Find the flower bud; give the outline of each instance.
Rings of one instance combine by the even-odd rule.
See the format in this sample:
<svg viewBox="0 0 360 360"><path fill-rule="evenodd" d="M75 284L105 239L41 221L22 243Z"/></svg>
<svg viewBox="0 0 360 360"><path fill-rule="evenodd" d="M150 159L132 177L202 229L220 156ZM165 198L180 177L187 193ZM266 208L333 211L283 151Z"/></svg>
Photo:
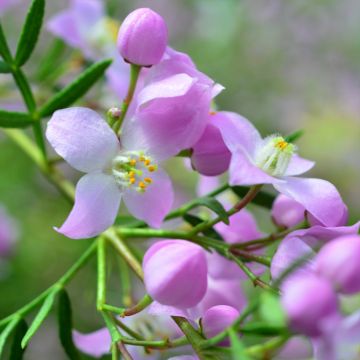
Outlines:
<svg viewBox="0 0 360 360"><path fill-rule="evenodd" d="M191 159L193 167L200 173L207 176L211 176L220 175L228 169L230 162L231 154L224 142L220 131L216 125L226 114L220 112L215 114L211 113L209 116L209 121L205 129L203 134L196 144L193 147L193 151Z"/></svg>
<svg viewBox="0 0 360 360"><path fill-rule="evenodd" d="M338 291L344 294L352 294L360 292L360 236L356 235L349 235L340 237L325 245L318 254L315 260L315 271L321 276L326 278L334 287Z"/></svg>
<svg viewBox="0 0 360 360"><path fill-rule="evenodd" d="M143 262L144 280L147 291L153 299L161 304L182 308L189 308L198 304L204 296L207 288L207 263L204 250L199 246L189 242L181 240L166 240L157 243L151 246L146 253Z"/></svg>
<svg viewBox="0 0 360 360"><path fill-rule="evenodd" d="M120 53L123 58L130 63L142 66L150 66L159 63L164 54L167 45L168 37L167 27L164 20L160 15L148 8L139 8L128 15L123 22L120 28L117 41L117 46Z"/></svg>
<svg viewBox="0 0 360 360"><path fill-rule="evenodd" d="M282 194L280 194L275 200L273 204L271 212L272 218L275 224L279 226L289 228L294 226L298 224L305 219L305 208L300 204L294 200Z"/></svg>
<svg viewBox="0 0 360 360"><path fill-rule="evenodd" d="M337 308L337 299L331 285L327 280L311 274L306 274L306 276L298 276L292 281L285 281L283 288L283 295L281 299L282 304L287 314L291 328L304 334L310 336L319 336L322 332L324 322L336 314Z"/></svg>
<svg viewBox="0 0 360 360"><path fill-rule="evenodd" d="M239 317L239 312L234 308L230 306L224 305L219 305L211 308L206 311L202 319L202 325L204 333L207 338L211 338L225 330L228 327ZM226 342L221 345L227 345Z"/></svg>

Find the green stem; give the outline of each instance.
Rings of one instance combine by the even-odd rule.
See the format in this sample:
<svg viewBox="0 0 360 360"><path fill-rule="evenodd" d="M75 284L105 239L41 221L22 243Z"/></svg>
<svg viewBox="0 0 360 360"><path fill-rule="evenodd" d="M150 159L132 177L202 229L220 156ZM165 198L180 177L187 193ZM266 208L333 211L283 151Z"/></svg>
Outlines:
<svg viewBox="0 0 360 360"><path fill-rule="evenodd" d="M128 351L124 345L124 344L121 340L117 345L120 352L122 356L122 359L127 360L134 360L133 358Z"/></svg>
<svg viewBox="0 0 360 360"><path fill-rule="evenodd" d="M133 97L135 91L138 78L141 70L141 66L131 64L130 75L130 81L127 94L126 97L123 102L121 108L121 113L119 118L114 124L113 128L116 133L118 133L121 131L121 127L124 119L127 113L128 109Z"/></svg>
<svg viewBox="0 0 360 360"><path fill-rule="evenodd" d="M122 315L123 316L131 316L136 314L140 312L150 305L153 301L153 300L147 293L138 303L131 307L126 309L125 310Z"/></svg>
<svg viewBox="0 0 360 360"><path fill-rule="evenodd" d="M122 304L126 307L130 307L133 303L131 281L130 273L129 268L126 263L123 259L122 257L118 257L118 261L120 273L121 287L122 300Z"/></svg>
<svg viewBox="0 0 360 360"><path fill-rule="evenodd" d="M101 311L106 301L106 243L104 238L100 236L98 239L97 250L98 269L97 274L97 310Z"/></svg>
<svg viewBox="0 0 360 360"><path fill-rule="evenodd" d="M16 316L20 317L24 316L31 311L43 301L52 290L56 287L64 287L85 264L90 258L93 254L96 248L96 240L88 248L74 264L70 268L59 280L30 302L23 307L18 310L14 313L5 318L0 321L0 327L12 320Z"/></svg>
<svg viewBox="0 0 360 360"><path fill-rule="evenodd" d="M274 351L280 347L288 341L289 337L289 336L285 335L287 336L278 337L271 339L268 341L262 344L256 345L251 346L246 349L246 353L249 355L264 355L263 359L264 358L271 358L268 353Z"/></svg>
<svg viewBox="0 0 360 360"><path fill-rule="evenodd" d="M232 249L229 251L235 255L239 256L244 259L256 262L264 265L268 267L270 267L271 263L271 258L264 256L255 255L249 252L244 251L239 249Z"/></svg>
<svg viewBox="0 0 360 360"><path fill-rule="evenodd" d="M110 229L103 233L105 237L113 246L128 264L133 270L138 277L142 280L143 278L143 273L141 265L122 239L122 238L117 235L114 230L110 228Z"/></svg>

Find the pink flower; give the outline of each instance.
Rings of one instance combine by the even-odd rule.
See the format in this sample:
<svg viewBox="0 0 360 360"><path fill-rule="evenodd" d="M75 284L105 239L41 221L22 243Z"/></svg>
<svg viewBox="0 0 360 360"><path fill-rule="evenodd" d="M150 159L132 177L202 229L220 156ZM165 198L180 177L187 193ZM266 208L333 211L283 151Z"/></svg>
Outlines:
<svg viewBox="0 0 360 360"><path fill-rule="evenodd" d="M315 259L315 272L329 281L338 292L345 294L354 294L360 291L360 237L357 235L349 235L340 237L325 245L320 251Z"/></svg>
<svg viewBox="0 0 360 360"><path fill-rule="evenodd" d="M198 304L204 296L207 288L207 264L204 250L199 246L183 240L164 240L156 243L149 248L144 257L143 264L145 286L148 293L153 299L161 304L184 309L192 307Z"/></svg>
<svg viewBox="0 0 360 360"><path fill-rule="evenodd" d="M290 326L293 330L298 331L306 335L314 337L321 335L326 322L338 314L337 299L336 295L331 285L327 280L312 274L307 274L304 276L297 276L295 281L288 281L284 283L281 301L288 318Z"/></svg>
<svg viewBox="0 0 360 360"><path fill-rule="evenodd" d="M281 193L291 198L300 204L324 226L336 226L343 220L346 207L335 187L330 183L322 179L300 178L295 176L302 174L312 168L314 164L312 161L306 160L296 155L296 147L280 136L273 135L263 139L253 125L245 118L233 113L231 117L224 120L220 129L225 143L232 154L229 172L230 172L230 185L242 185L271 184Z"/></svg>
<svg viewBox="0 0 360 360"><path fill-rule="evenodd" d="M153 153L151 148L146 146L146 138L139 127L126 127L123 131L120 141L106 122L95 112L89 109L77 107L56 111L48 123L46 134L49 141L59 155L65 158L70 165L80 171L87 173L79 181L76 188L75 204L65 223L57 231L73 239L92 237L107 229L114 221L117 214L121 200L123 199L129 211L136 217L145 221L152 226L159 227L165 215L171 207L173 199L173 192L170 178L159 166L160 158ZM162 155L161 160L166 158L166 152L161 152L158 146L158 153Z"/></svg>
<svg viewBox="0 0 360 360"><path fill-rule="evenodd" d="M220 333L230 326L240 315L239 311L234 308L230 306L223 305L219 305L211 308L207 310L202 318L202 325L204 333L207 338L211 338ZM229 341L224 341L219 345L229 345Z"/></svg>
<svg viewBox="0 0 360 360"><path fill-rule="evenodd" d="M163 56L167 45L168 37L168 33L165 21L160 15L148 8L139 8L132 12L126 17L121 25L117 41L117 47L122 57L128 62L142 66L151 66L157 64Z"/></svg>
<svg viewBox="0 0 360 360"><path fill-rule="evenodd" d="M226 117L226 112L219 112L217 113L210 113L208 123L201 137L193 147L191 159L193 167L201 174L208 176L212 176L219 175L227 171L230 163L231 154L224 142L219 129L218 128L221 124L223 117Z"/></svg>
<svg viewBox="0 0 360 360"><path fill-rule="evenodd" d="M18 230L15 221L10 217L5 209L0 205L0 257L7 257L11 255L18 237Z"/></svg>

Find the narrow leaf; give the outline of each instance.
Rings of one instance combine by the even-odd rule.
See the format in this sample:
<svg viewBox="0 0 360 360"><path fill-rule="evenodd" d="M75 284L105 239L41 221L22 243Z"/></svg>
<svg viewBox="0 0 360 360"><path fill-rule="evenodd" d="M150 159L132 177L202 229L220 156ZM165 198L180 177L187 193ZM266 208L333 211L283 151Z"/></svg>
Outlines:
<svg viewBox="0 0 360 360"><path fill-rule="evenodd" d="M7 339L13 330L18 324L21 320L19 317L16 317L9 323L8 324L0 335L0 358L7 340Z"/></svg>
<svg viewBox="0 0 360 360"><path fill-rule="evenodd" d="M0 60L0 73L9 73L11 72L11 68L3 61Z"/></svg>
<svg viewBox="0 0 360 360"><path fill-rule="evenodd" d="M241 359L242 360L250 360L250 357L246 354L246 350L244 345L242 341L239 339L238 335L234 329L230 327L229 332L228 330L231 345L232 359L235 360Z"/></svg>
<svg viewBox="0 0 360 360"><path fill-rule="evenodd" d="M45 9L45 0L33 0L27 15L21 34L17 47L15 58L15 63L19 66L24 65L31 55L36 45L40 32L43 20Z"/></svg>
<svg viewBox="0 0 360 360"><path fill-rule="evenodd" d="M49 313L52 307L55 300L57 294L59 290L55 290L49 294L45 300L42 306L34 319L25 335L22 340L21 345L22 348L25 348L32 337L36 332L39 328Z"/></svg>
<svg viewBox="0 0 360 360"><path fill-rule="evenodd" d="M226 211L223 206L219 201L214 198L210 197L201 197L197 199L196 204L200 206L204 206L215 212L224 223L229 224L229 219Z"/></svg>
<svg viewBox="0 0 360 360"><path fill-rule="evenodd" d="M294 142L303 136L304 132L304 130L298 130L294 132L285 137L285 140L290 143L292 143Z"/></svg>
<svg viewBox="0 0 360 360"><path fill-rule="evenodd" d="M73 342L72 333L72 313L70 300L68 295L66 291L62 290L59 295L58 310L59 337L62 345L66 353L71 360L75 360L80 359L79 354Z"/></svg>
<svg viewBox="0 0 360 360"><path fill-rule="evenodd" d="M29 126L33 124L32 118L27 114L26 113L14 112L4 110L0 110L0 127L11 128L23 128Z"/></svg>
<svg viewBox="0 0 360 360"><path fill-rule="evenodd" d="M265 191L261 190L252 201L254 204L270 209L272 208L272 205L275 199L275 195L272 194ZM230 188L233 190L232 191L238 196L240 197L244 197L248 191L249 189L248 187L238 186L234 186Z"/></svg>
<svg viewBox="0 0 360 360"><path fill-rule="evenodd" d="M40 113L41 117L45 117L51 115L55 111L59 109L65 108L69 106L84 95L94 84L97 80L101 78L110 64L111 64L112 60L104 60L94 64L88 68L76 79L71 83L64 88L59 92L51 99L40 109Z"/></svg>
<svg viewBox="0 0 360 360"><path fill-rule="evenodd" d="M11 64L12 62L12 56L8 45L0 21L0 54L6 63Z"/></svg>
<svg viewBox="0 0 360 360"><path fill-rule="evenodd" d="M22 360L25 349L22 349L21 344L21 340L24 336L27 331L28 327L25 321L21 320L17 326L15 332L11 350L9 360Z"/></svg>
<svg viewBox="0 0 360 360"><path fill-rule="evenodd" d="M184 220L188 223L193 226L199 225L199 224L204 222L204 220L194 215L189 214L185 214L183 217ZM210 228L205 231L203 231L203 234L206 236L223 241L223 239L220 234L213 229L214 228Z"/></svg>

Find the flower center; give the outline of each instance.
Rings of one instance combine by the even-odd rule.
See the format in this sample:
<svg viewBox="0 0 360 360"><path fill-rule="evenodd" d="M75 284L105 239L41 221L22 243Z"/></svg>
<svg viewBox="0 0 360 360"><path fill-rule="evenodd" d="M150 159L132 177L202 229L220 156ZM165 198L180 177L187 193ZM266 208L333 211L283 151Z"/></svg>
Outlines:
<svg viewBox="0 0 360 360"><path fill-rule="evenodd" d="M150 157L145 155L143 152L133 151L129 151L118 154L114 159L113 158L111 171L118 185L124 188L131 188L139 192L145 192L148 186L149 186L154 182L150 174L157 170L157 166Z"/></svg>
<svg viewBox="0 0 360 360"><path fill-rule="evenodd" d="M294 144L287 142L284 138L280 136L273 135L264 139L263 145L257 149L255 157L255 161L256 165L269 174L273 176L283 176L287 169L290 161L292 157L296 150L296 146Z"/></svg>

